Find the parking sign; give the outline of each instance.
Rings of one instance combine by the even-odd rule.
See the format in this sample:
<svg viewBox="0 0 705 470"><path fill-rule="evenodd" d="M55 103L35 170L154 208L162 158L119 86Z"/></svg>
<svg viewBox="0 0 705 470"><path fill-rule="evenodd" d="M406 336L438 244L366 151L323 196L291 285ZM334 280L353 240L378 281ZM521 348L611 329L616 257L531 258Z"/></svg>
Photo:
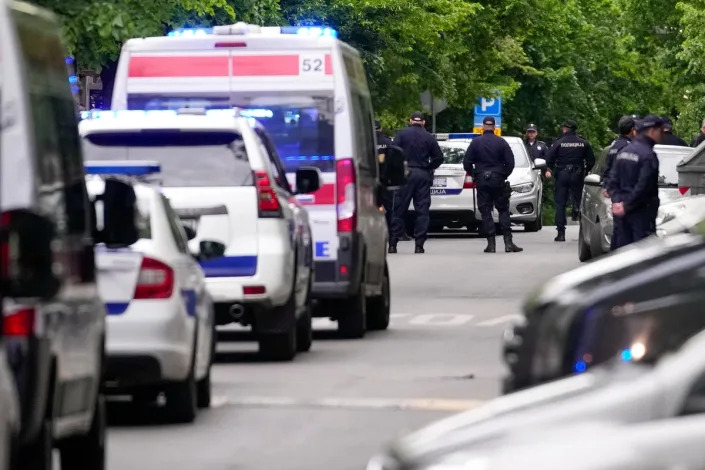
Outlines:
<svg viewBox="0 0 705 470"><path fill-rule="evenodd" d="M495 117L496 127L501 127L502 121L502 104L501 97L497 97L495 98L479 98L474 110L474 127L481 127L483 118L489 116Z"/></svg>

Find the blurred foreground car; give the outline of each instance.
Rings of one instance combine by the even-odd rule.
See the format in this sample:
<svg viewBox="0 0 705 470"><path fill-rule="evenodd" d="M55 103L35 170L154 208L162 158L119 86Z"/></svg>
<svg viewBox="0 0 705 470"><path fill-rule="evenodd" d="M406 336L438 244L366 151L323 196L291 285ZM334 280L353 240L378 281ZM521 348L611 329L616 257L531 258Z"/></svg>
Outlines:
<svg viewBox="0 0 705 470"><path fill-rule="evenodd" d="M694 229L705 220L705 195L686 197L660 206L656 221L657 225L657 236L663 238L677 233L688 232Z"/></svg>
<svg viewBox="0 0 705 470"><path fill-rule="evenodd" d="M504 383L505 392L532 386L585 370L621 354L636 354L629 350L632 344L649 345L642 353L654 358L705 328L703 276L705 261L705 242L699 228L695 227L692 234L679 234L663 239L653 237L618 251L609 256L549 280L529 297L524 307L525 318L504 333L504 358L510 372Z"/></svg>
<svg viewBox="0 0 705 470"><path fill-rule="evenodd" d="M639 359L634 342L631 355L622 354L612 362L582 374L495 399L477 409L465 412L437 422L394 443L387 452L372 459L367 470L428 470L480 468L495 469L488 466L468 467L469 462L482 462L488 450L505 451L504 455L513 453L512 443L519 441L531 442L539 454L540 446L557 442L564 436L568 447L576 442L576 434L570 433L574 426L589 426L593 423L609 426L622 424L651 422L661 425L663 419L692 414L705 413L705 333L700 333L680 347L677 352L665 355L654 365L647 353ZM533 463L528 457L520 468L547 468ZM594 428L589 435L603 436ZM643 350L649 352L652 344L646 343ZM462 457L463 466L458 460L452 465L452 459ZM599 460L584 460L598 465Z"/></svg>
<svg viewBox="0 0 705 470"><path fill-rule="evenodd" d="M607 152L605 148L598 158L592 173L585 177L581 203L581 216L579 232L578 254L580 261L586 261L610 251L613 227L610 198L605 196L602 187L602 175L605 169ZM659 198L662 205L683 197L678 188L678 173L676 169L679 162L693 150L689 147L657 145L653 148L658 156L660 173L659 184Z"/></svg>

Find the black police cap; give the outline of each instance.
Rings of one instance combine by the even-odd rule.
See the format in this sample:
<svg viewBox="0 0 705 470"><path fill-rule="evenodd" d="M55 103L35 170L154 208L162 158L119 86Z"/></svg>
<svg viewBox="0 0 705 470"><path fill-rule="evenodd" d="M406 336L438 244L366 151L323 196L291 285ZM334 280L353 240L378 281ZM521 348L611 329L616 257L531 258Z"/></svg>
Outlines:
<svg viewBox="0 0 705 470"><path fill-rule="evenodd" d="M570 119L563 122L562 127L570 129L575 130L578 128L578 125L576 121Z"/></svg>
<svg viewBox="0 0 705 470"><path fill-rule="evenodd" d="M483 120L483 125L490 125L494 126L496 123L495 118L491 116L486 116Z"/></svg>
<svg viewBox="0 0 705 470"><path fill-rule="evenodd" d="M538 130L536 125L532 123L528 125L526 131L535 131L537 132Z"/></svg>
<svg viewBox="0 0 705 470"><path fill-rule="evenodd" d="M638 132L641 132L651 128L656 128L663 127L664 123L663 119L661 117L654 115L648 115L642 119L637 121L636 128Z"/></svg>
<svg viewBox="0 0 705 470"><path fill-rule="evenodd" d="M374 122L375 130L379 130L381 129L381 125L380 121L376 120Z"/></svg>
<svg viewBox="0 0 705 470"><path fill-rule="evenodd" d="M411 120L415 122L421 122L425 121L425 118L423 113L419 111L414 111L411 116Z"/></svg>

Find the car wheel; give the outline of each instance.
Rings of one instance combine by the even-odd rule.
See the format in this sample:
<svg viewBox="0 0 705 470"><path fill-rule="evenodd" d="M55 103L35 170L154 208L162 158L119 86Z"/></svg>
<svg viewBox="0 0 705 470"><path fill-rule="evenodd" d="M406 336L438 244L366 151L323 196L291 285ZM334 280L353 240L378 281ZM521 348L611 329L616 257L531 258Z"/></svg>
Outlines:
<svg viewBox="0 0 705 470"><path fill-rule="evenodd" d="M211 403L211 371L209 366L208 371L203 379L199 380L197 384L197 407L202 409L205 408L209 408Z"/></svg>
<svg viewBox="0 0 705 470"><path fill-rule="evenodd" d="M385 262L384 277L382 281L382 292L380 296L371 297L367 302L367 326L369 330L386 330L390 322L390 310L391 306L390 295L390 284L388 268Z"/></svg>
<svg viewBox="0 0 705 470"><path fill-rule="evenodd" d="M308 352L311 348L313 340L312 317L310 303L305 307L305 311L297 321L297 328L296 337L297 350L300 352Z"/></svg>
<svg viewBox="0 0 705 470"><path fill-rule="evenodd" d="M190 423L194 421L197 413L197 387L192 365L192 370L184 381L170 385L165 391L167 413L172 422L177 423Z"/></svg>
<svg viewBox="0 0 705 470"><path fill-rule="evenodd" d="M291 361L295 357L297 350L297 322L295 321L296 315L296 298L295 291L293 288L290 297L284 305L274 309L274 315L282 318L293 319L290 323L291 325L287 331L272 333L261 333L259 337L259 352L266 360L281 361Z"/></svg>
<svg viewBox="0 0 705 470"><path fill-rule="evenodd" d="M366 313L367 304L364 286L364 278L361 279L358 291L355 295L347 299L336 302L334 310L338 323L338 331L344 338L353 339L358 339L364 337L367 329L367 311Z"/></svg>
<svg viewBox="0 0 705 470"><path fill-rule="evenodd" d="M53 451L54 445L52 429L52 423L50 419L46 419L42 424L38 434L33 441L21 448L19 456L19 461L18 470L51 470L53 467Z"/></svg>
<svg viewBox="0 0 705 470"><path fill-rule="evenodd" d="M537 218L534 221L525 223L524 226L526 231L529 232L536 232L540 231L543 227L542 220L542 214L540 210L539 210L537 214Z"/></svg>
<svg viewBox="0 0 705 470"><path fill-rule="evenodd" d="M84 435L70 438L62 443L60 448L61 469L92 470L104 470L106 467L105 459L106 447L106 428L107 424L105 397L99 393L96 398L94 412L90 430Z"/></svg>
<svg viewBox="0 0 705 470"><path fill-rule="evenodd" d="M581 219L579 226L578 247L578 256L580 261L583 262L590 260L592 257L591 249L590 246L585 240L584 226Z"/></svg>

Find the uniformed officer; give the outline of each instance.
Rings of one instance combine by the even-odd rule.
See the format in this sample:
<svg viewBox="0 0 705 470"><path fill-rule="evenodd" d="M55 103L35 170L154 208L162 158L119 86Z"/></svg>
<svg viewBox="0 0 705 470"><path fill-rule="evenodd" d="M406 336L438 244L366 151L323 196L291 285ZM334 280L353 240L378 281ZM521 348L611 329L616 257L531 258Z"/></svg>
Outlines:
<svg viewBox="0 0 705 470"><path fill-rule="evenodd" d="M658 116L650 115L641 120L637 121L637 137L617 155L611 171L608 190L612 198L612 211L615 219L621 218L621 222L618 226L618 247L624 246L647 237L655 232L655 222L659 205L658 191L659 171L659 161L653 149L654 145L661 142L663 134L663 119Z"/></svg>
<svg viewBox="0 0 705 470"><path fill-rule="evenodd" d="M398 132L394 140L394 144L401 147L404 151L409 170L409 175L406 183L398 192L395 203L392 232L389 247L389 253L397 253L397 242L404 236L404 217L408 210L410 202L413 200L416 217L414 236L416 245L415 253L425 253L424 244L426 240L430 218L431 190L434 170L443 163L443 154L435 138L425 130L425 118L421 112L416 111L411 116L408 127Z"/></svg>
<svg viewBox="0 0 705 470"><path fill-rule="evenodd" d="M663 145L683 146L687 147L688 145L684 140L672 133L672 128L673 124L670 118L664 116L662 119L664 124L663 127L663 137L661 143Z"/></svg>
<svg viewBox="0 0 705 470"><path fill-rule="evenodd" d="M543 141L537 140L537 135L538 131L535 124L529 124L526 131L525 145L526 145L529 156L533 162L537 158L545 159L545 157L548 147Z"/></svg>
<svg viewBox="0 0 705 470"><path fill-rule="evenodd" d="M705 142L705 119L703 119L701 126L701 132L696 137L695 136L691 142L691 147L698 147L704 140Z"/></svg>
<svg viewBox="0 0 705 470"><path fill-rule="evenodd" d="M482 217L483 230L486 235L488 244L484 251L488 253L496 253L495 226L492 215L493 205L497 209L499 216L499 222L503 233L506 252L520 252L524 250L512 242L511 224L509 210L509 200L511 189L507 179L514 169L515 161L511 148L505 140L494 133L495 127L495 119L489 115L483 119L483 134L473 140L466 152L463 164L466 172L472 175L477 188L478 207Z"/></svg>
<svg viewBox="0 0 705 470"><path fill-rule="evenodd" d="M391 233L393 208L396 191L385 189L382 193L382 200L389 233ZM381 159L384 152L388 147L394 145L392 140L383 133L380 121L375 120L375 126L377 145L377 153ZM380 160L379 164L382 169L384 162Z"/></svg>
<svg viewBox="0 0 705 470"><path fill-rule="evenodd" d="M606 196L609 197L609 180L613 164L616 157L633 139L636 134L636 122L637 116L624 116L618 121L618 126L620 134L612 143L609 148L608 153L606 158L605 169L603 176L602 186ZM613 231L611 239L611 250L617 249L619 245L618 238L620 231L617 227L621 222L621 219L613 219Z"/></svg>
<svg viewBox="0 0 705 470"><path fill-rule="evenodd" d="M566 205L570 199L573 209L572 220L579 221L579 210L585 172L591 170L595 163L594 153L589 143L583 138L577 135L577 123L572 120L566 120L562 125L563 136L556 140L547 153L547 166L553 171L549 171L545 174L549 179L555 172L555 190L554 194L555 208L555 219L558 231L555 241L560 242L565 242L566 214Z"/></svg>

